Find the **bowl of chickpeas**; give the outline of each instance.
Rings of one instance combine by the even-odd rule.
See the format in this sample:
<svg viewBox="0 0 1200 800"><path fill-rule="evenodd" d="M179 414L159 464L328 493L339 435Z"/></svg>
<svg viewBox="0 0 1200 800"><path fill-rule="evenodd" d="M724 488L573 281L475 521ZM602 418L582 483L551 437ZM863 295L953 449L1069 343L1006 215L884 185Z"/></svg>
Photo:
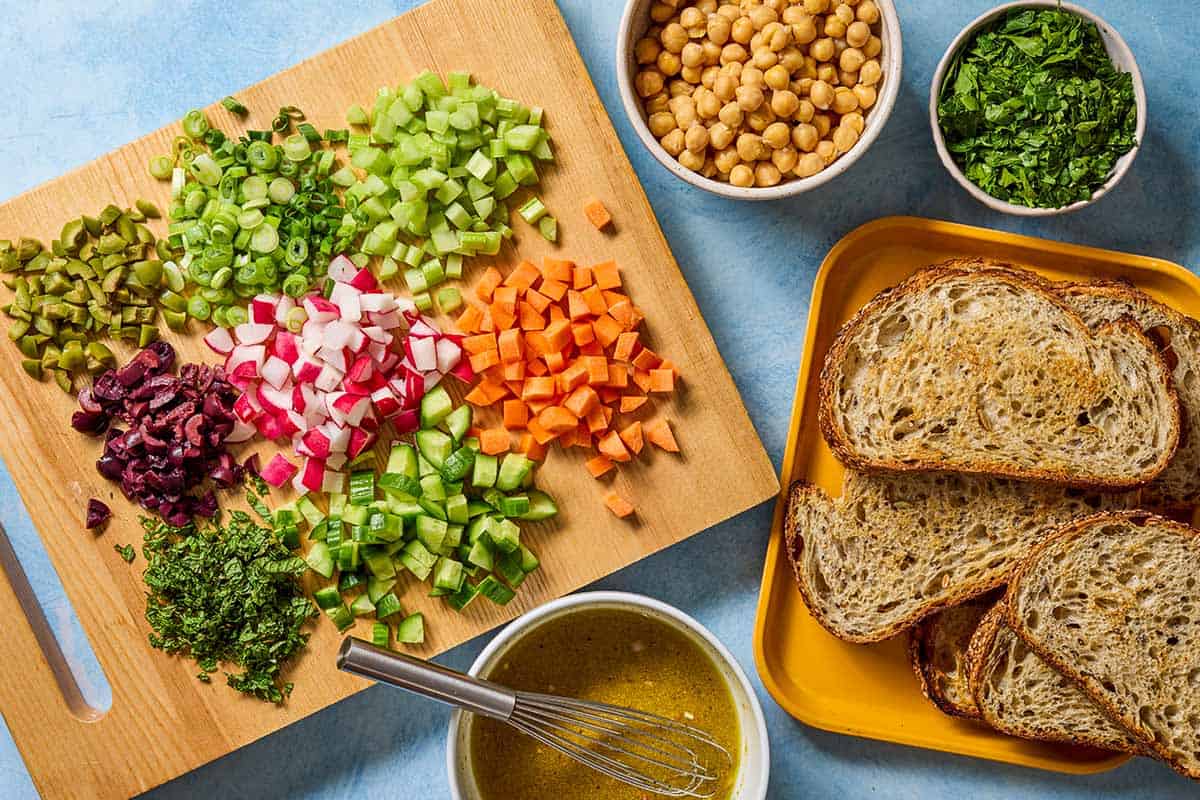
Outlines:
<svg viewBox="0 0 1200 800"><path fill-rule="evenodd" d="M734 199L767 200L796 195L822 185L848 169L877 138L893 108L899 87L902 57L900 28L892 0L629 0L621 20L617 56L618 82L625 110L641 141L662 165L684 181L707 191Z"/></svg>

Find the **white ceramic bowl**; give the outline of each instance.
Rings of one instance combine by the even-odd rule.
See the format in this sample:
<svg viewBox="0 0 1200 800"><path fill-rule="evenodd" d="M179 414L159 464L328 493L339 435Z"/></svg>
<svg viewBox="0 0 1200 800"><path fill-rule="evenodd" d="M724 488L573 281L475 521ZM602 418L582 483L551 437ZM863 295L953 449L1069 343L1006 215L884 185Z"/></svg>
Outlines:
<svg viewBox="0 0 1200 800"><path fill-rule="evenodd" d="M1102 18L1080 6L1056 0L1017 0L1000 6L978 17L964 28L952 42L936 68L930 92L929 113L934 142L941 162L959 184L975 198L992 209L1014 215L1032 217L1049 216L1071 212L1089 205L1108 193L1124 176L1131 166L1143 141L1146 124L1146 97L1141 74L1131 51L1120 35ZM1035 208L1006 202L990 195L967 179L948 151L937 115L938 98L945 75L957 53L979 29L1013 8L1054 8L1058 7L1088 19L1096 25L1110 58L1115 66L1132 75L1138 117L1135 134L1136 145L1117 161L1109 178L1089 199L1058 208Z"/></svg>
<svg viewBox="0 0 1200 800"><path fill-rule="evenodd" d="M642 143L662 165L677 177L694 186L724 197L746 200L771 200L798 195L823 185L849 169L866 151L878 137L893 109L900 88L902 61L902 43L900 25L892 0L875 0L881 14L880 35L882 46L880 57L883 74L876 102L865 117L865 128L858 142L846 154L817 174L807 178L794 178L772 187L740 187L708 178L683 166L665 150L649 130L640 99L634 89L633 82L638 69L633 48L651 24L649 12L654 0L628 0L621 20L617 39L616 70L623 106L629 120Z"/></svg>
<svg viewBox="0 0 1200 800"><path fill-rule="evenodd" d="M648 597L631 593L599 591L570 595L545 604L512 622L489 643L469 669L471 675L487 678L490 672L512 646L543 623L576 612L604 609L632 610L648 614L686 634L712 659L727 683L737 708L741 732L742 748L733 800L764 800L767 792L770 759L768 738L762 709L745 674L731 654L714 635L692 618L673 607ZM456 710L450 720L447 749L447 764L452 797L456 800L478 800L479 796L473 777L469 742L474 715Z"/></svg>

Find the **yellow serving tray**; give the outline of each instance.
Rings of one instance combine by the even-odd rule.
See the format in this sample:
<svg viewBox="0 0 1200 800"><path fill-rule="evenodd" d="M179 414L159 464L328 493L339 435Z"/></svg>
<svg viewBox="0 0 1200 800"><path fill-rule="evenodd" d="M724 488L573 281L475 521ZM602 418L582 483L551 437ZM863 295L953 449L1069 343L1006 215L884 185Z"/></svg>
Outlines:
<svg viewBox="0 0 1200 800"><path fill-rule="evenodd" d="M890 217L871 222L851 232L830 250L816 277L781 477L782 492L775 513L756 617L755 660L764 685L781 706L800 721L825 730L1079 775L1104 771L1123 763L1130 757L1092 749L1026 741L994 732L982 725L944 715L924 698L909 664L904 635L876 645L855 645L836 639L815 622L797 590L784 549L781 528L787 487L801 478L839 496L843 469L823 440L817 425L817 389L821 363L839 327L879 291L897 284L922 267L952 257L984 256L1025 266L1053 279L1126 278L1150 295L1194 317L1200 317L1200 279L1177 264L1158 259L1074 245L940 221L906 217Z"/></svg>

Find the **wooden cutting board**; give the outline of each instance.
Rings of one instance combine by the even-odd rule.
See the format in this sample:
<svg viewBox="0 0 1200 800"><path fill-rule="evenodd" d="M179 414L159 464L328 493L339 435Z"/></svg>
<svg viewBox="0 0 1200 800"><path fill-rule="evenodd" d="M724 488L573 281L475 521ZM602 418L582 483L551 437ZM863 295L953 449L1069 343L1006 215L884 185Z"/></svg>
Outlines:
<svg viewBox="0 0 1200 800"><path fill-rule="evenodd" d="M470 71L479 81L523 102L544 106L557 158L538 190L560 222L560 246L553 247L517 218L517 244L495 260L504 271L520 257L538 261L547 252L589 263L615 258L636 303L646 310L649 346L677 362L683 386L672 400L654 404L674 421L683 457L657 452L622 471L613 484L639 508L636 521L618 521L600 505L601 485L585 474L583 450L552 451L538 481L556 497L563 511L556 520L522 527L543 564L506 608L481 599L460 615L432 598L411 578L402 599L406 609L425 611L430 635L420 654L430 657L537 606L690 536L777 494L778 481L553 0L437 0L237 94L252 111L247 127L265 128L280 105L298 104L318 128L344 127L344 110L356 102L369 105L378 86L406 81L422 69ZM243 697L216 676L212 686L199 683L191 660L168 657L147 646L141 556L129 566L113 550L113 543L141 543L136 511L93 469L101 444L76 433L67 424L75 403L50 383L35 384L23 373L17 348L0 343L0 450L112 687L112 708L100 714L55 680L63 670L53 652L40 649L44 623L31 623L19 604L20 581L0 581L0 636L7 657L0 673L0 709L41 793L47 797L119 797L142 792L342 699L368 685L333 668L340 636L326 619L319 620L306 653L288 674L297 689L281 709ZM178 128L172 125L0 206L0 238L55 237L64 220L145 196L166 208L169 187L147 176L147 159L168 150ZM90 496L110 500L117 516L99 538L83 529L83 507ZM595 195L604 201L615 218L615 232L599 234L583 218L582 198ZM211 359L196 327L188 337L169 336L184 360ZM209 119L228 132L237 129L236 119L215 105ZM482 271L487 259L469 264L468 282ZM369 621L356 632L369 636Z"/></svg>

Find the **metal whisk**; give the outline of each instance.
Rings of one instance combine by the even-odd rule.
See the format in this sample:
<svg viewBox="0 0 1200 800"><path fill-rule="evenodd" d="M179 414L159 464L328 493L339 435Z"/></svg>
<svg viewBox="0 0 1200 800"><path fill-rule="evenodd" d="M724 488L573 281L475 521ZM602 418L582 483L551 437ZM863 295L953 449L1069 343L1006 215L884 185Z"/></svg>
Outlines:
<svg viewBox="0 0 1200 800"><path fill-rule="evenodd" d="M622 707L543 694L521 692L400 653L378 647L360 639L348 636L341 645L336 663L339 669L395 686L495 719L599 772L643 790L667 797L711 798L722 788L722 778L732 767L732 756L706 732L658 715Z"/></svg>

